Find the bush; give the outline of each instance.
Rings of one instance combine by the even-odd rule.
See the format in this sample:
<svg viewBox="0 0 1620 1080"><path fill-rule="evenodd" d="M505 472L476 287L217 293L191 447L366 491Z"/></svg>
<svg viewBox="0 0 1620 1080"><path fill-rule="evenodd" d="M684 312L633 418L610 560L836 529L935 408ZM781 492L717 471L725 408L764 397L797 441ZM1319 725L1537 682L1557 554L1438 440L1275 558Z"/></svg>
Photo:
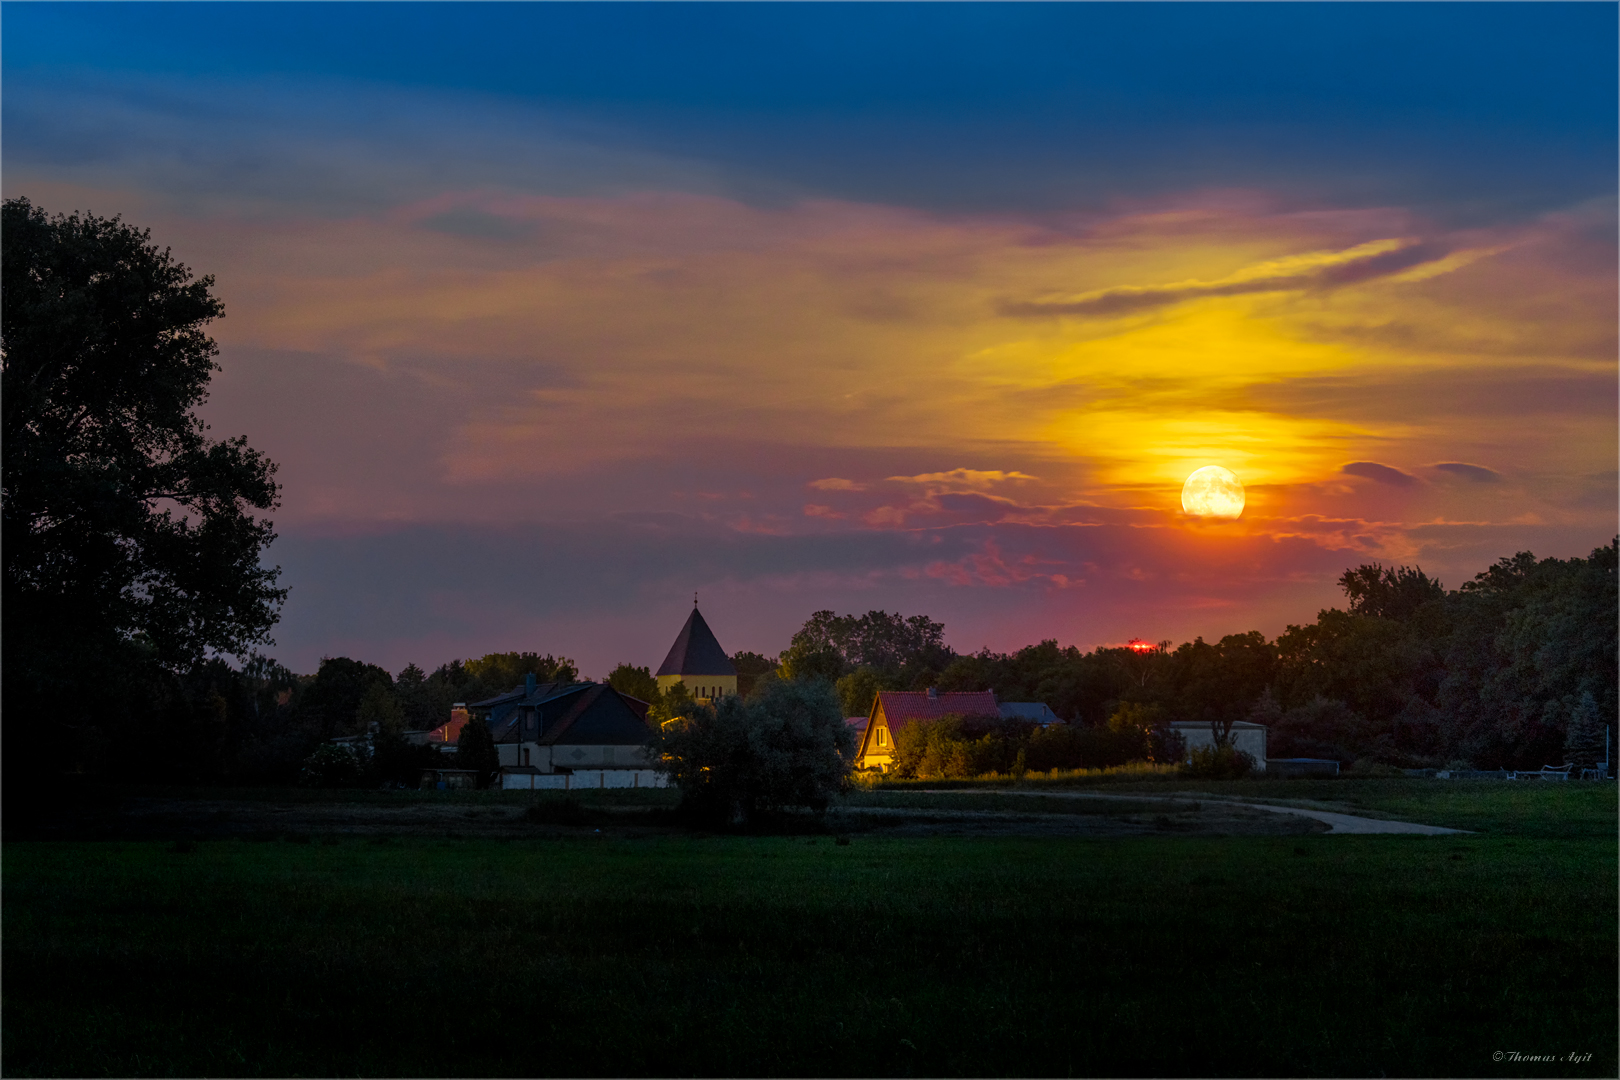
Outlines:
<svg viewBox="0 0 1620 1080"><path fill-rule="evenodd" d="M832 797L847 788L853 745L837 698L829 684L819 679L806 681L774 681L757 688L751 701L725 696L713 706L686 705L681 714L656 728L650 747L657 766L682 793L682 811L699 819L742 825L760 813L796 806L824 812Z"/></svg>
<svg viewBox="0 0 1620 1080"><path fill-rule="evenodd" d="M300 776L300 785L308 787L343 787L358 784L362 778L362 765L357 755L346 746L332 743L322 743L304 762Z"/></svg>
<svg viewBox="0 0 1620 1080"><path fill-rule="evenodd" d="M444 767L444 754L433 745L413 745L403 735L385 729L372 736L372 753L369 771L373 780L379 783L416 787L424 770Z"/></svg>
<svg viewBox="0 0 1620 1080"><path fill-rule="evenodd" d="M1239 779L1249 775L1256 767L1255 759L1248 753L1229 746L1211 746L1195 748L1181 768L1182 775L1193 779Z"/></svg>
<svg viewBox="0 0 1620 1080"><path fill-rule="evenodd" d="M1118 731L1103 727L1063 724L1037 730L1030 735L1027 748L1027 766L1033 771L1113 768L1148 757L1148 745L1141 731L1132 729Z"/></svg>
<svg viewBox="0 0 1620 1080"><path fill-rule="evenodd" d="M1009 773L1027 767L1027 747L1032 727L1027 721L1005 720L998 717L966 717L950 714L933 721L914 722L901 729L896 738L893 768L898 776L925 779L963 779L990 773Z"/></svg>

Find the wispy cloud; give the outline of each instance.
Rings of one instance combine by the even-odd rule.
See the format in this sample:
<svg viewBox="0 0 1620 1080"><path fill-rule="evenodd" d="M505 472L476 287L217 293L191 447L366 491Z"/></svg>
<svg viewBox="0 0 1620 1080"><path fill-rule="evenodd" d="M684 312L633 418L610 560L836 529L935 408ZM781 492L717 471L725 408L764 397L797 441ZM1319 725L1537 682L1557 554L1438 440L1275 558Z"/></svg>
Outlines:
<svg viewBox="0 0 1620 1080"><path fill-rule="evenodd" d="M1365 461L1349 462L1342 466L1340 471L1345 474L1372 480L1378 483L1398 487L1411 487L1419 482L1416 477L1399 469L1376 462Z"/></svg>
<svg viewBox="0 0 1620 1080"><path fill-rule="evenodd" d="M886 479L890 482L934 486L946 485L980 490L1011 481L1032 481L1038 478L1017 471L958 469L920 474L912 476L891 476Z"/></svg>
<svg viewBox="0 0 1620 1080"><path fill-rule="evenodd" d="M1503 479L1502 474L1483 466L1459 462L1443 462L1435 464L1433 468L1458 478L1478 483L1500 483Z"/></svg>
<svg viewBox="0 0 1620 1080"><path fill-rule="evenodd" d="M1381 277L1401 281L1420 281L1443 274L1500 251L1503 247L1451 253L1437 250L1435 244L1407 238L1387 238L1367 242L1339 251L1317 251L1259 262L1210 280L1188 279L1160 285L1134 285L1114 286L1073 295L1004 302L1002 311L1016 316L1084 315L1111 316L1206 297L1225 297L1267 292L1331 288Z"/></svg>

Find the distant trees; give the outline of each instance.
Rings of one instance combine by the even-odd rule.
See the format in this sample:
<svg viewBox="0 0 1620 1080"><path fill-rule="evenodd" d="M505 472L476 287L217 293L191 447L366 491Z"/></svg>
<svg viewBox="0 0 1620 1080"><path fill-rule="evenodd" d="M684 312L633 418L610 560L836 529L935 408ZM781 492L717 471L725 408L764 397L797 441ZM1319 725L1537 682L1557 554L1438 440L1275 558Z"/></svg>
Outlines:
<svg viewBox="0 0 1620 1080"><path fill-rule="evenodd" d="M875 609L861 616L837 614L827 609L814 613L794 636L788 649L781 654L777 673L781 678L797 681L817 679L834 685L842 709L850 716L867 714L877 691L920 689L937 684L955 655L943 642L944 625L925 616L908 617Z"/></svg>
<svg viewBox="0 0 1620 1080"><path fill-rule="evenodd" d="M1452 593L1420 569L1369 564L1346 571L1339 580L1349 609L1324 609L1314 623L1290 626L1272 642L1256 631L1137 656L1128 650L1103 648L1086 653L1048 641L1010 653L983 652L954 658L938 675L940 690L994 690L1000 699L1045 701L1070 726L1032 734L1027 745L1029 768L1094 766L1118 761L1121 710L1153 706L1168 721L1209 722L1219 740L1241 718L1265 723L1272 755L1328 757L1348 763L1361 759L1393 765L1439 765L1458 758L1485 767L1531 767L1562 760L1572 726L1585 728L1594 709L1599 731L1615 721L1617 636L1616 545L1612 543L1583 559L1538 559L1526 552L1501 560ZM851 672L838 683L845 707L855 714L877 690L898 686ZM1177 760L1159 749L1155 759Z"/></svg>
<svg viewBox="0 0 1620 1080"><path fill-rule="evenodd" d="M608 675L605 682L619 692L640 700L652 703L657 701L660 693L656 680L648 667L637 667L622 662Z"/></svg>
<svg viewBox="0 0 1620 1080"><path fill-rule="evenodd" d="M780 661L752 651L740 651L729 657L737 671L739 695L745 698L749 697L761 680L772 677L779 667Z"/></svg>

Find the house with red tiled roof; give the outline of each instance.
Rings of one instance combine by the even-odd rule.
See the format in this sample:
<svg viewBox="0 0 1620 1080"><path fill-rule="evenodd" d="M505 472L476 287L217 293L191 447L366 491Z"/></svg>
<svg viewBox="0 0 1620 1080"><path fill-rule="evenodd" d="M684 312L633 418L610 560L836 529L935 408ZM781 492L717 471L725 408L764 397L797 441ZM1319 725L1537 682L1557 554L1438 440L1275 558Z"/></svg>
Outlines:
<svg viewBox="0 0 1620 1080"><path fill-rule="evenodd" d="M948 715L967 717L1000 717L1000 711L993 691L939 693L934 687L924 691L881 691L875 696L855 758L856 768L887 771L892 763L896 736L912 723L927 720L936 720Z"/></svg>
<svg viewBox="0 0 1620 1080"><path fill-rule="evenodd" d="M470 718L470 713L465 703L456 703L452 708L450 721L427 732L423 741L447 753L453 752L459 740L461 731Z"/></svg>

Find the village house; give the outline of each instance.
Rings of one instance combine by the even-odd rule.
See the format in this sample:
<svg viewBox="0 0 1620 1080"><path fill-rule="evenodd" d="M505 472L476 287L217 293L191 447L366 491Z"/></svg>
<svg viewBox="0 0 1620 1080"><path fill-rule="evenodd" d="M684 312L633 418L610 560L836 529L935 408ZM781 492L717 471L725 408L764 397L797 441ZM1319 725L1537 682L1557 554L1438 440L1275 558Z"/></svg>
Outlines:
<svg viewBox="0 0 1620 1080"><path fill-rule="evenodd" d="M738 692L737 670L700 613L694 600L693 610L656 674L656 680L660 692L666 692L675 685L684 685L693 698L704 704L710 704L724 696L735 696Z"/></svg>
<svg viewBox="0 0 1620 1080"><path fill-rule="evenodd" d="M502 788L642 787L662 785L662 777L652 771L647 754L646 703L621 693L604 684L592 682L539 683L531 673L522 684L508 693L454 708L451 720L429 733L427 741L448 753L456 749L462 729L473 717L483 720L489 726L501 767Z"/></svg>
<svg viewBox="0 0 1620 1080"><path fill-rule="evenodd" d="M1038 702L1016 702L998 703L994 691L939 693L935 687L924 691L881 691L876 695L869 716L847 718L846 723L856 735L855 768L888 771L892 763L896 736L910 723L921 720L935 720L948 715L1023 721L1044 727L1061 721L1046 704Z"/></svg>
<svg viewBox="0 0 1620 1080"><path fill-rule="evenodd" d="M994 691L940 693L934 687L924 691L881 691L875 696L855 759L856 767L887 772L892 765L896 736L907 726L917 721L936 720L948 715L967 717L997 717L1001 715Z"/></svg>

